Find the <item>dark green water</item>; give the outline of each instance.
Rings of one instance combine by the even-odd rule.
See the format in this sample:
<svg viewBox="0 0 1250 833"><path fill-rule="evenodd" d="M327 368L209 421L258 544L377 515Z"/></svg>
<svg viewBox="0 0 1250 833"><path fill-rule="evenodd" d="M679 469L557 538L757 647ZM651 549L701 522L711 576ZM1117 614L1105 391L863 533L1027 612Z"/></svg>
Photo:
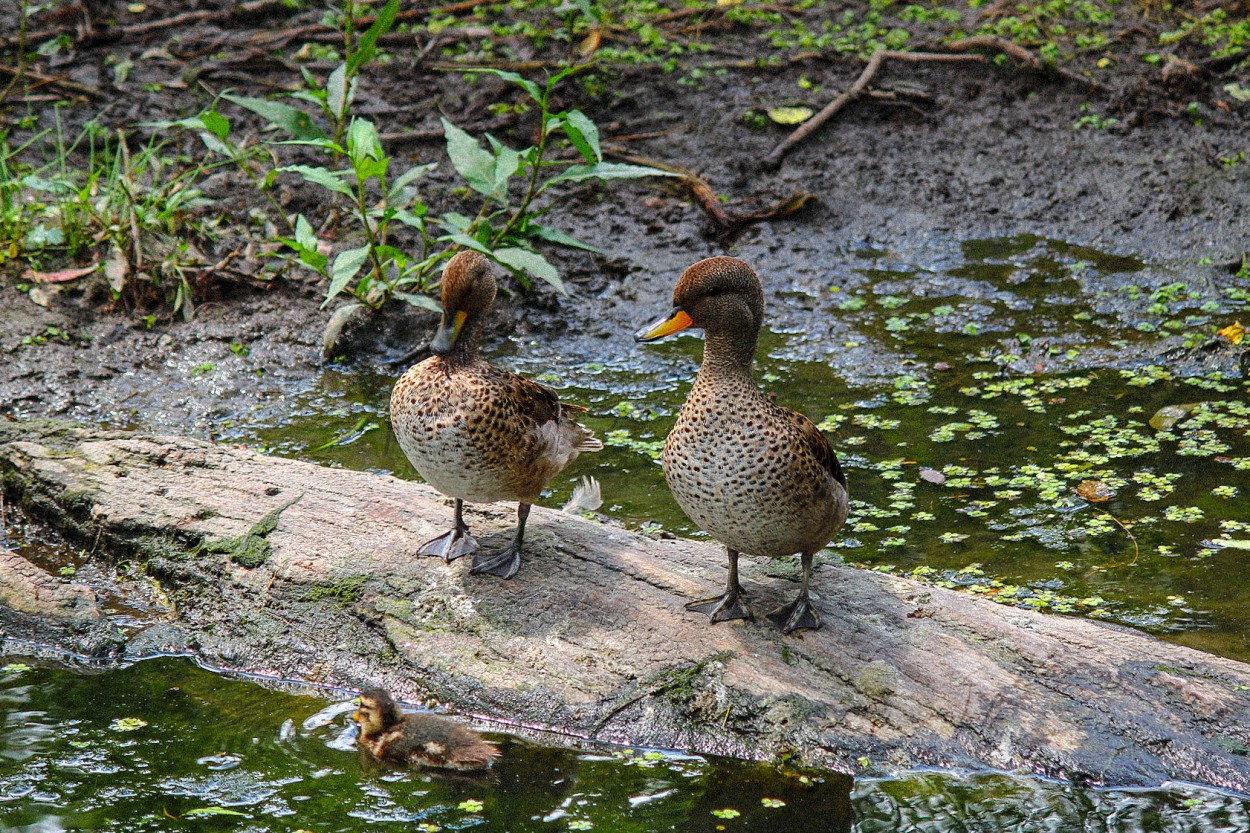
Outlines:
<svg viewBox="0 0 1250 833"><path fill-rule="evenodd" d="M454 776L382 769L353 750L346 709L310 695L285 693L203 671L185 660L159 659L97 674L49 668L7 657L0 668L0 828L7 832L208 830L264 833L471 830L480 831L702 831L806 833L940 831L1245 831L1250 823L1250 799L1179 783L1148 791L1086 789L999 773L916 772L897 778L853 781L848 776L658 751L596 746L573 751L493 734L503 753L494 771L484 776Z"/></svg>

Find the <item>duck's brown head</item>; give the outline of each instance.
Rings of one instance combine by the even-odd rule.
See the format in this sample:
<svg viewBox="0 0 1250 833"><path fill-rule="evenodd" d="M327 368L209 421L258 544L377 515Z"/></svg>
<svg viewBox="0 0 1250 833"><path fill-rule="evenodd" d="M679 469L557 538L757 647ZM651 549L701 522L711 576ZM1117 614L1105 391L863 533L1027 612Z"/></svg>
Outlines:
<svg viewBox="0 0 1250 833"><path fill-rule="evenodd" d="M763 320L764 298L759 278L751 267L742 260L721 256L699 261L685 270L676 284L673 295L673 312L668 318L635 334L638 342L650 342L691 327L702 328L709 336L709 349L713 343L740 346L746 355L753 353L756 339Z"/></svg>
<svg viewBox="0 0 1250 833"><path fill-rule="evenodd" d="M442 279L441 299L444 312L439 329L430 346L432 352L441 356L449 355L461 341L469 349L482 317L493 303L498 288L490 261L480 253L466 250L456 254L445 267Z"/></svg>
<svg viewBox="0 0 1250 833"><path fill-rule="evenodd" d="M375 688L362 691L356 700L356 709L351 718L358 724L362 735L371 735L384 731L400 722L401 712L389 693L384 690Z"/></svg>

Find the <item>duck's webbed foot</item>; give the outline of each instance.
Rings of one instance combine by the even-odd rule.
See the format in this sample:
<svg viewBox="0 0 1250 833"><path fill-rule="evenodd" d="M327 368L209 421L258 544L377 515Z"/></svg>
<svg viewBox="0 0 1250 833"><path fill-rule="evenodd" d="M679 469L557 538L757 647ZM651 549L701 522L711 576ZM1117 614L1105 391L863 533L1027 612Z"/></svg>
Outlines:
<svg viewBox="0 0 1250 833"><path fill-rule="evenodd" d="M453 528L447 532L422 544L418 551L418 555L439 557L443 558L445 562L449 563L460 557L474 553L478 548L478 543L469 533L467 528Z"/></svg>
<svg viewBox="0 0 1250 833"><path fill-rule="evenodd" d="M729 567L725 592L719 596L689 603L684 607L688 610L708 614L712 623L737 619L753 620L753 614L745 600L745 596L738 579L738 562L739 554L736 550L727 547Z"/></svg>
<svg viewBox="0 0 1250 833"><path fill-rule="evenodd" d="M510 580L518 571L521 563L520 552L524 535L526 521L530 510L530 503L520 503L518 507L518 525L517 532L511 544L501 551L475 555L471 570L472 574L486 573Z"/></svg>
<svg viewBox="0 0 1250 833"><path fill-rule="evenodd" d="M822 626L819 614L811 603L806 593L802 593L792 602L776 609L768 614L767 618L779 627L783 633L788 634L800 629L818 629Z"/></svg>
<svg viewBox="0 0 1250 833"><path fill-rule="evenodd" d="M754 618L753 613L745 602L745 595L739 587L718 596L685 604L685 609L690 611L708 614L711 622L716 623L736 619L745 619L751 622Z"/></svg>
<svg viewBox="0 0 1250 833"><path fill-rule="evenodd" d="M418 555L440 557L449 563L457 558L474 553L478 547L477 541L471 536L463 518L463 500L457 498L454 502L454 527L447 532L422 544L418 551Z"/></svg>
<svg viewBox="0 0 1250 833"><path fill-rule="evenodd" d="M518 572L521 562L519 545L515 541L504 549L496 552L478 554L474 556L472 567L470 571L473 574L480 574L484 573L494 575L504 579L510 579Z"/></svg>

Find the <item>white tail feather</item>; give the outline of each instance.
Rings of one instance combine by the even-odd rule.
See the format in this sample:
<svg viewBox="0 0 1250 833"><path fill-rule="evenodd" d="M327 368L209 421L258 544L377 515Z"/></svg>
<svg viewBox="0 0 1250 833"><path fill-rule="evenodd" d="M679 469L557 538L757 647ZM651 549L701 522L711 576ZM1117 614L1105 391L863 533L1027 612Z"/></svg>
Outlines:
<svg viewBox="0 0 1250 833"><path fill-rule="evenodd" d="M575 514L586 511L593 511L599 508L603 503L599 481L593 477L585 476L575 487L569 500L563 507L563 511Z"/></svg>

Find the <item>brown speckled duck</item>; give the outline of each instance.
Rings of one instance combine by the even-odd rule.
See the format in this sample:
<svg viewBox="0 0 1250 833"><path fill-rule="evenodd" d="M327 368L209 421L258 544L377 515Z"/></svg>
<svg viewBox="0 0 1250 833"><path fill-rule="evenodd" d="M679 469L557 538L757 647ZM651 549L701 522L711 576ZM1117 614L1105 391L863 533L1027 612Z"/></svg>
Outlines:
<svg viewBox="0 0 1250 833"><path fill-rule="evenodd" d="M808 598L813 555L830 541L848 515L847 481L827 440L812 422L799 413L772 403L756 388L751 370L763 317L764 295L757 275L743 260L716 256L696 263L684 271L674 290L672 315L666 320L637 334L638 341L649 342L693 326L705 330L703 365L663 449L662 462L666 480L678 504L694 522L726 546L730 568L724 595L687 604L687 609L709 614L712 622L753 617L738 581L739 553L775 558L800 553L803 567L802 587L797 599L767 615L784 632L820 627L820 617Z"/></svg>
<svg viewBox="0 0 1250 833"><path fill-rule="evenodd" d="M357 709L352 717L360 729L356 740L359 746L381 760L412 766L468 771L487 769L498 756L498 749L471 730L451 720L429 714L403 714L387 691L379 689L370 689L361 693L357 701Z"/></svg>
<svg viewBox="0 0 1250 833"><path fill-rule="evenodd" d="M522 541L529 509L547 483L583 452L602 450L602 442L568 415L586 409L560 402L554 390L492 366L477 355L477 340L496 293L496 282L489 260L475 251L461 251L444 268L441 296L444 310L439 330L431 343L432 356L409 369L393 387L390 405L392 427L401 447L424 480L455 501L454 528L421 546L419 553L451 560L478 550L463 519L463 502L518 501L518 527L512 544L499 552L474 554L472 572L510 578L519 570Z"/></svg>

